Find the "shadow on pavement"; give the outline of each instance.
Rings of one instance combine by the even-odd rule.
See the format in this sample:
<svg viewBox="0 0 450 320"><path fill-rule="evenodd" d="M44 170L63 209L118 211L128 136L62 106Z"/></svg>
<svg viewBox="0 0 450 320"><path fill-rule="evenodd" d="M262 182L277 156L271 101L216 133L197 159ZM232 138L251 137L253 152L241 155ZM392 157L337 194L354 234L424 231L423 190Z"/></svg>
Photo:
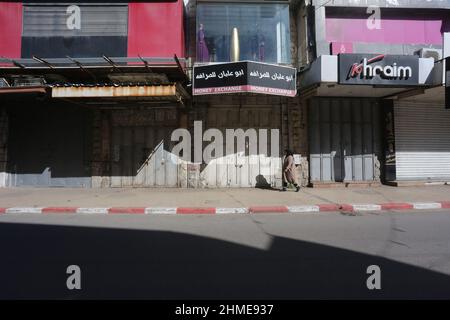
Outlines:
<svg viewBox="0 0 450 320"><path fill-rule="evenodd" d="M26 224L0 223L1 258L0 271L0 299L31 298L89 299L98 298L205 299L291 299L314 298L450 298L450 277L440 273L378 257L323 245L276 237L267 251L209 238L171 232ZM80 266L82 290L69 291L66 287L66 267L74 264ZM366 286L368 265L378 265L381 269L381 290L368 290Z"/></svg>

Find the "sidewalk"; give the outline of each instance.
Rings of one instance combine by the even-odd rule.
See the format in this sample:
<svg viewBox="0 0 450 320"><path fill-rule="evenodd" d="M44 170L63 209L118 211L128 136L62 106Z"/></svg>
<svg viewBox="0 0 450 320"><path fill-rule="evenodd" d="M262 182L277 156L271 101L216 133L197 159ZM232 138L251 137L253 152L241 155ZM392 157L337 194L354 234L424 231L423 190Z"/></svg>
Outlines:
<svg viewBox="0 0 450 320"><path fill-rule="evenodd" d="M343 188L321 189L304 188L298 193L292 191L282 192L275 190L265 190L252 188L228 189L189 189L167 188L121 188L99 189L64 188L8 188L0 189L0 207L4 213L7 208L97 208L104 208L96 213L108 213L109 208L140 208L143 214L146 208L210 208L199 213L212 213L212 208L255 208L254 213L260 208L270 208L266 212L289 211L289 207L308 206L315 206L320 209L325 208L329 211L335 209L351 211L355 208L379 210L389 208L394 204L409 204L402 209L413 208L419 207L424 203L437 203L446 202L440 207L445 208L450 201L450 186L442 186L406 187L401 188L385 186L366 188ZM194 213L186 209L182 213ZM425 208L439 208L434 205L428 207ZM374 206L385 204L383 208ZM306 211L317 211L315 208Z"/></svg>

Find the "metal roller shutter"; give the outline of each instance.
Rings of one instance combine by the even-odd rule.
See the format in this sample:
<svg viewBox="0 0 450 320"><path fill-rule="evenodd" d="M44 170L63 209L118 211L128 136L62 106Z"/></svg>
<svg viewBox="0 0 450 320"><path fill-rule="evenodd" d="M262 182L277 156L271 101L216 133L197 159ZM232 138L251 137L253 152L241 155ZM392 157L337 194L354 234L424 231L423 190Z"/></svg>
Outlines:
<svg viewBox="0 0 450 320"><path fill-rule="evenodd" d="M281 157L269 155L259 152L256 154L251 154L248 141L246 144L246 149L244 153L239 153L229 154L226 148L226 129L255 129L257 133L258 144L264 142L267 146L266 152L271 152L272 142L271 129L281 129L281 115L280 104L283 99L277 101L272 103L267 99L261 98L264 102L257 102L256 97L253 104L248 104L240 105L231 101L232 95L226 97L212 98L211 105L208 109L206 119L204 126L204 130L216 128L221 131L223 135L223 148L224 156L220 159L224 162L216 161L212 161L201 171L201 184L205 187L281 187ZM278 150L281 156L282 150ZM258 131L262 129L267 131Z"/></svg>
<svg viewBox="0 0 450 320"><path fill-rule="evenodd" d="M33 56L44 58L55 58L64 57L68 55L72 57L95 57L105 55L112 57L123 57L127 55L128 11L128 4L105 4L25 4L23 8L23 29L21 49L22 58L29 58Z"/></svg>
<svg viewBox="0 0 450 320"><path fill-rule="evenodd" d="M67 25L68 18L72 15L66 11L72 4L58 4L48 5L42 4L38 5L34 4L25 4L23 8L23 37L56 37L93 36L127 36L128 16L128 8L127 4L121 4L117 5L105 3L99 5L79 4L75 5L80 9L80 29L69 29Z"/></svg>
<svg viewBox="0 0 450 320"><path fill-rule="evenodd" d="M413 102L400 102L395 104L394 110L395 118L396 154L396 168L397 180L450 180L450 110L446 110L443 104L436 104Z"/></svg>

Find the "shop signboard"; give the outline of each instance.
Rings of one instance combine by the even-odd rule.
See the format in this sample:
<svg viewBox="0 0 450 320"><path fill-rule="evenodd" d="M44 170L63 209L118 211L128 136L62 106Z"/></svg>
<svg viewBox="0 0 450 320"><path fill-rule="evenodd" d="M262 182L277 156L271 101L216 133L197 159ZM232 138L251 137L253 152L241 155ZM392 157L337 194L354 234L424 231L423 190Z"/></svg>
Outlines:
<svg viewBox="0 0 450 320"><path fill-rule="evenodd" d="M412 55L396 55L374 54L339 54L339 84L370 85L397 86L417 86L419 81L419 57Z"/></svg>
<svg viewBox="0 0 450 320"><path fill-rule="evenodd" d="M194 67L193 76L193 95L200 95L248 92L292 97L296 95L296 69L289 67L249 61L242 61L238 62L203 65Z"/></svg>

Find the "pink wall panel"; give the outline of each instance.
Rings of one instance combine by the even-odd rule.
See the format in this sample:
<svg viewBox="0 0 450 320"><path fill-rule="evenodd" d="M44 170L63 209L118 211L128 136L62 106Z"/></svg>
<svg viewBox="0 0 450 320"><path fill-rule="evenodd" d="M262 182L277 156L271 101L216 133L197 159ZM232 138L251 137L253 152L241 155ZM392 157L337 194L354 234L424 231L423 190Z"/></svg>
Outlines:
<svg viewBox="0 0 450 320"><path fill-rule="evenodd" d="M381 24L381 29L370 30L367 26L367 18L358 18L326 17L326 33L327 41L334 42L365 42L372 43L405 44L442 44L442 29L443 23L442 19L437 18L433 19L409 19L409 17L393 19L382 19Z"/></svg>
<svg viewBox="0 0 450 320"><path fill-rule="evenodd" d="M21 45L22 23L22 3L0 2L0 56L4 56L10 58L20 58L21 54Z"/></svg>
<svg viewBox="0 0 450 320"><path fill-rule="evenodd" d="M174 53L179 57L185 57L185 50L183 16L183 0L178 0L178 2L172 3L129 3L128 40L128 57L137 57L138 55L150 57L173 57Z"/></svg>

